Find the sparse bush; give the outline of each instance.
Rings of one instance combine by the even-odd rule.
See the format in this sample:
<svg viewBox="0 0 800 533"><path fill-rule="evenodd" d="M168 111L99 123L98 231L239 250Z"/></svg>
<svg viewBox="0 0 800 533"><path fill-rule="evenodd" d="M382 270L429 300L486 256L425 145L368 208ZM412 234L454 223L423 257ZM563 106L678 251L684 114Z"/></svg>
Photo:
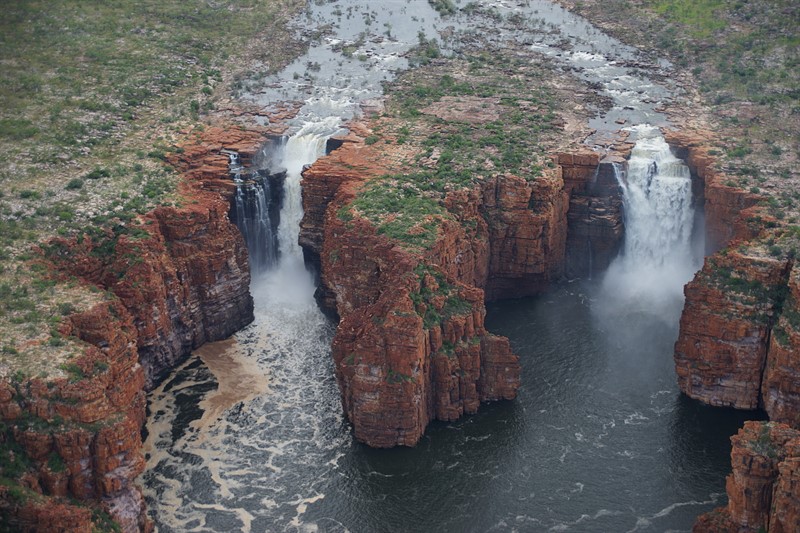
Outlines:
<svg viewBox="0 0 800 533"><path fill-rule="evenodd" d="M80 189L82 188L84 183L82 179L78 178L72 178L67 184L65 188L68 190L75 190Z"/></svg>

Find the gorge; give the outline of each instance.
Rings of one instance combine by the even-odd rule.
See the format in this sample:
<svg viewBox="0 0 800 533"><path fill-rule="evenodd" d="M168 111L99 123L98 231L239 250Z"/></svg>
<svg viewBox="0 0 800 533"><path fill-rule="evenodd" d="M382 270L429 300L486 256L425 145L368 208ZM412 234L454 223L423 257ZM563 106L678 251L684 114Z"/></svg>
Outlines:
<svg viewBox="0 0 800 533"><path fill-rule="evenodd" d="M157 210L100 238L88 235L51 240L43 255L62 274L108 291L91 311L72 314L63 330L88 344L68 378L9 383L0 397L3 420L17 420L12 436L30 458L25 489L48 495L100 501L123 530L791 530L797 519L797 282L790 235L767 218L759 195L731 185L716 168L711 135L664 112L677 95L667 76L653 82L634 51L546 1L490 8L443 17L419 1L419 20L386 24L386 40L373 35L386 15L357 2L318 4L305 15L320 24L363 9L363 28L344 23L273 78L250 80L245 97L265 110L255 120L188 131L167 159L183 176L184 204ZM68 524L78 532L99 520L79 505L49 510L36 499L19 513L20 525ZM505 24L483 41L469 32L470 24ZM287 100L299 100L281 119L277 110Z"/></svg>

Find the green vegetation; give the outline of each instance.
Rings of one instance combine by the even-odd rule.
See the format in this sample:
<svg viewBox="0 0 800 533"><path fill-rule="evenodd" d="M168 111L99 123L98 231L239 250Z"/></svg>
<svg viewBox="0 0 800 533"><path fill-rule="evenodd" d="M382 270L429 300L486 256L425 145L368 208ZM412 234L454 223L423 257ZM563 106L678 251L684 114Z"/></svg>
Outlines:
<svg viewBox="0 0 800 533"><path fill-rule="evenodd" d="M79 343L56 333L62 317L109 297L74 281L51 279L43 264L37 262L40 246L55 236L89 236L94 255L104 261L113 253L120 236L144 237L134 220L157 205L176 205L181 201L176 191L177 173L164 165L166 156L186 128L202 120L231 86L238 86L257 58L265 70L280 68L298 52L284 21L306 4L299 0L268 2L249 0L205 2L194 0L133 1L69 0L54 3L29 0L5 4L0 15L0 60L4 66L0 82L0 158L7 164L0 168L0 298L0 362L29 376L60 375L59 366L84 349ZM269 48L269 57L256 57L251 43L265 39L284 44ZM42 246L48 254L54 252L47 244Z"/></svg>
<svg viewBox="0 0 800 533"><path fill-rule="evenodd" d="M797 189L797 171L788 163L796 158L800 128L800 24L800 4L793 0L609 0L604 2L578 2L578 12L593 20L602 20L613 28L612 32L623 40L653 51L656 56L668 55L678 66L688 69L712 113L721 148L725 151L721 166L730 173L743 175L738 186L746 188L769 181L779 191ZM738 171L744 167L759 168L761 176ZM781 183L791 178L794 184Z"/></svg>
<svg viewBox="0 0 800 533"><path fill-rule="evenodd" d="M454 14L457 10L453 0L428 0L428 3L437 11L443 16L448 15Z"/></svg>
<svg viewBox="0 0 800 533"><path fill-rule="evenodd" d="M511 57L502 57L503 67L515 69L516 76L511 77L497 67L498 59L477 52L466 60L439 60L406 74L387 88L390 95L384 120L375 134L365 138L367 144L380 146L380 142L413 146L416 155L404 167L408 171L385 175L369 182L350 206L338 211L339 219L348 220L353 216L352 208L377 226L378 231L414 250L426 249L434 243L442 220L455 218L443 208L443 200L448 191L473 187L481 181L500 174L511 173L529 180L540 176L546 159L544 137L556 130L557 121L553 96L539 84L541 73L524 60ZM429 46L427 40L420 48Z"/></svg>
<svg viewBox="0 0 800 533"><path fill-rule="evenodd" d="M14 439L12 430L4 424L0 424L0 477L18 479L22 474L26 472L31 463L29 458L22 447Z"/></svg>
<svg viewBox="0 0 800 533"><path fill-rule="evenodd" d="M725 23L721 16L721 10L725 4L724 0L696 0L692 1L682 0L652 0L655 11L688 28L692 35L696 37L710 37L714 32L725 28Z"/></svg>
<svg viewBox="0 0 800 533"><path fill-rule="evenodd" d="M385 378L387 383L394 384L405 382L413 382L414 380L412 376L398 372L396 372L389 368L386 378Z"/></svg>
<svg viewBox="0 0 800 533"><path fill-rule="evenodd" d="M456 288L447 282L443 274L434 268L420 263L415 269L414 273L419 278L420 288L419 292L410 295L417 312L423 319L424 327L428 329L440 324L444 320L454 316L464 315L471 312L473 307L471 303L461 298ZM444 305L438 310L433 300L439 300L444 297ZM433 287L425 281L429 275L434 281Z"/></svg>
<svg viewBox="0 0 800 533"><path fill-rule="evenodd" d="M750 441L748 444L751 450L758 454L774 459L778 459L778 447L771 437L770 432L773 423L769 422L763 422L758 435L755 440Z"/></svg>

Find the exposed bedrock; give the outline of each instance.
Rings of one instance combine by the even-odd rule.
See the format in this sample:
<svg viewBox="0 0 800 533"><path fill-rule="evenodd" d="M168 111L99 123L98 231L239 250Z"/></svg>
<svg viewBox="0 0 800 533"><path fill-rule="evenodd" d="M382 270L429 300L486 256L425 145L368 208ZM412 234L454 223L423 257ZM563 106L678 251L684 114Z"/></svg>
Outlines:
<svg viewBox="0 0 800 533"><path fill-rule="evenodd" d="M505 338L492 335L484 329L484 300L537 294L564 276L570 194L574 188L584 191L597 174L598 156L590 152L558 157L562 163L531 182L512 175L497 176L463 190L448 192L443 203L449 216L441 219L438 237L428 251L414 251L377 233L376 227L349 206L358 189L366 181L389 172L377 161L391 161L391 157L378 157L354 136L335 152L317 162L304 172L303 199L305 212L300 239L309 257L318 258L321 272L320 301L342 318L332 348L345 412L352 423L357 439L376 447L416 444L431 419L454 420L467 413L474 413L482 401L514 398L519 384L519 363ZM561 177L569 169L569 181Z"/></svg>
<svg viewBox="0 0 800 533"><path fill-rule="evenodd" d="M181 192L184 199L180 207L159 207L143 216L137 232L116 234L109 232L105 241L86 236L69 241L61 239L55 243L61 249L48 255L60 270L114 293L132 315L138 332L137 345L148 388L194 349L206 342L227 337L253 320L253 303L249 291L250 277L245 246L241 234L228 218L234 186L229 178L228 156L219 152L223 149L236 150L246 159L256 152L263 137L253 132L210 128L187 143L181 153L171 156L171 162L182 175Z"/></svg>
<svg viewBox="0 0 800 533"><path fill-rule="evenodd" d="M800 530L800 432L784 424L761 422L746 422L743 428L731 438L732 444L731 459L733 472L728 476L726 486L728 497L728 505L700 516L693 529L694 533L728 532L733 533L752 533L763 531L774 533L788 533Z"/></svg>
<svg viewBox="0 0 800 533"><path fill-rule="evenodd" d="M624 235L624 217L622 192L616 177L614 163L622 164L624 160L607 160L599 163L597 154L591 152L584 154L559 154L558 161L562 167L565 186L570 192L565 270L566 275L571 278L589 277L605 271L619 251Z"/></svg>
<svg viewBox="0 0 800 533"><path fill-rule="evenodd" d="M796 428L800 428L800 267L796 262L789 275L788 289L781 314L771 333L768 349L768 356L763 376L761 389L763 406L771 420L786 423Z"/></svg>
<svg viewBox="0 0 800 533"><path fill-rule="evenodd" d="M791 253L770 251L768 243L781 232L765 223L770 220L777 225L758 203L761 197L725 184L730 182L722 173L714 169L714 162L702 135L672 134L666 137L679 154L683 151L692 170L703 178L708 251L717 252L707 257L703 267L685 289L686 301L675 351L676 369L681 390L689 396L712 405L750 409L765 408L771 420L800 426L800 386L797 379L800 374L800 354L797 267Z"/></svg>
<svg viewBox="0 0 800 533"><path fill-rule="evenodd" d="M86 343L83 354L69 362L67 378L33 378L0 384L0 418L10 428L4 444L23 454L29 466L20 481L29 495L22 499L0 486L0 511L20 530L49 530L90 531L98 524L90 509L70 504L70 499L101 506L127 532L149 530L142 496L134 481L144 468L140 432L145 416L145 390L195 348L208 341L225 338L251 321L253 312L247 254L240 232L227 220L232 184L228 178L228 158L221 149L237 150L245 159L255 154L263 140L261 133L211 128L193 138L170 160L181 173L181 207L160 207L135 220L103 233L53 241L45 247L45 257L62 273L109 292L108 301L71 316L59 327L62 335L75 337Z"/></svg>
<svg viewBox="0 0 800 533"><path fill-rule="evenodd" d="M775 316L781 305L790 267L790 261L761 256L758 250L741 250L737 248L707 258L704 267L685 288L686 301L680 323L680 334L675 346L675 359L679 385L682 391L689 396L715 406L729 406L744 409L755 409L761 405L761 381L767 360L769 339Z"/></svg>

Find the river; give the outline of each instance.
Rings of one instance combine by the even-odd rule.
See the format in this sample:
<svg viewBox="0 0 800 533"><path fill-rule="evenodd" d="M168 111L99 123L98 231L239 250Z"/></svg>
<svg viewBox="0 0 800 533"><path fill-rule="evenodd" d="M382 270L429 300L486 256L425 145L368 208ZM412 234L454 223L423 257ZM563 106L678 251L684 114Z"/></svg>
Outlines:
<svg viewBox="0 0 800 533"><path fill-rule="evenodd" d="M327 138L353 113L358 100L380 95L380 82L406 66L401 54L416 42L419 32L439 32L448 25L463 29L472 19L440 19L425 1L373 3L344 0L330 3L309 3L308 24L339 23L305 55L277 76L251 84L249 98L264 104L297 98L307 100L284 147L289 186L280 215L278 264L253 275L256 321L227 342L200 350L149 395L146 448L148 467L141 479L150 512L160 532L185 531L689 531L696 516L724 503L724 479L729 471L729 439L746 419L742 413L703 406L678 394L672 356L684 283L698 266L697 256L634 262L636 250L627 250L600 279L559 285L538 298L491 303L486 328L509 338L522 363L522 383L517 400L483 405L479 413L452 423L433 423L417 447L376 451L355 442L342 412L329 346L335 328L314 305L312 277L303 270L297 239L300 169L320 155ZM521 11L528 25L508 27L503 35L559 61L563 68L600 85L615 104L591 126L609 129L620 116L632 124L662 124L666 119L654 110L672 91L625 67L637 54L548 2L480 2L507 18ZM690 256L693 215L683 214L680 245ZM636 284L657 266L671 276ZM646 176L647 187L660 178L655 171ZM400 12L416 14L392 24ZM355 49L342 56L342 43ZM632 191L636 180L621 183ZM688 178L680 172L666 180Z"/></svg>

